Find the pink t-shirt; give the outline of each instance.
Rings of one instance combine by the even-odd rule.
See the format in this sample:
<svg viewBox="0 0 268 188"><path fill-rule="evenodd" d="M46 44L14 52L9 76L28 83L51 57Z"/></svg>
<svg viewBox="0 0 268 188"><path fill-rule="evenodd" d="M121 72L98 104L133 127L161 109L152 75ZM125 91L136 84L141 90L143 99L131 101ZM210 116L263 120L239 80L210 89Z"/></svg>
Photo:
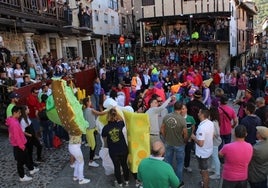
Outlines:
<svg viewBox="0 0 268 188"><path fill-rule="evenodd" d="M224 155L224 161L223 171L222 173L223 179L230 181L243 181L247 179L248 177L248 166L253 154L253 150L252 145L244 141L236 141L229 144L224 145L222 149L221 148L220 153Z"/></svg>
<svg viewBox="0 0 268 188"><path fill-rule="evenodd" d="M221 105L219 106L220 122L219 121L220 129L220 135L226 135L231 134L232 126L232 122L231 121L233 120L236 118L236 114L234 110L234 109L227 105ZM227 116L222 110L222 109L228 114L231 119L232 120L230 121L228 117Z"/></svg>

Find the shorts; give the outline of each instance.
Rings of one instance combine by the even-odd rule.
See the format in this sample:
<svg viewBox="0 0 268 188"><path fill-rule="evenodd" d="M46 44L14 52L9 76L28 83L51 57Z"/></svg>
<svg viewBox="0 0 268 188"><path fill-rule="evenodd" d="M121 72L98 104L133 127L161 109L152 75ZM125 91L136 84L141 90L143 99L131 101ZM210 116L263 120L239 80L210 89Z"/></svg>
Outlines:
<svg viewBox="0 0 268 188"><path fill-rule="evenodd" d="M199 166L199 169L202 170L208 170L208 162L209 158L202 158L197 156L196 155Z"/></svg>

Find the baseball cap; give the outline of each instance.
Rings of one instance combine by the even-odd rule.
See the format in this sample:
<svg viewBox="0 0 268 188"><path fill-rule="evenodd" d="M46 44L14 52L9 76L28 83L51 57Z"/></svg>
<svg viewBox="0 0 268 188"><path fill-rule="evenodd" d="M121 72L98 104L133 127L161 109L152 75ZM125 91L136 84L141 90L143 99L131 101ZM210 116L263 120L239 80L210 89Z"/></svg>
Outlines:
<svg viewBox="0 0 268 188"><path fill-rule="evenodd" d="M16 98L20 98L19 94L12 92L9 96L10 99Z"/></svg>

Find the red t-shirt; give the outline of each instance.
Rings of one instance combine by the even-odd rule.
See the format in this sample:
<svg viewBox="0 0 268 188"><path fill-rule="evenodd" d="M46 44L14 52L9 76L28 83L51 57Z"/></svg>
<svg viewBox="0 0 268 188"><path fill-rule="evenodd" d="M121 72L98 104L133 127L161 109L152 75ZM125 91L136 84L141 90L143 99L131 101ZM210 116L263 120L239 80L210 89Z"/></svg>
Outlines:
<svg viewBox="0 0 268 188"><path fill-rule="evenodd" d="M36 118L36 113L35 115L36 110L40 111L42 108L41 104L38 100L37 96L36 96L32 94L31 94L27 97L26 102L26 103L29 109L29 118Z"/></svg>

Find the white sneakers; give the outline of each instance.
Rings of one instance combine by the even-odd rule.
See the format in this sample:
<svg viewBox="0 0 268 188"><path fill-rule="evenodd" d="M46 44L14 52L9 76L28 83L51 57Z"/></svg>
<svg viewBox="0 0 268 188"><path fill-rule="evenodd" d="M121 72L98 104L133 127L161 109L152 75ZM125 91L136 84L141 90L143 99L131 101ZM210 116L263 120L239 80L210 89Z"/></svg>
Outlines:
<svg viewBox="0 0 268 188"><path fill-rule="evenodd" d="M99 164L94 161L91 162L90 163L89 161L88 166L95 167L99 167Z"/></svg>
<svg viewBox="0 0 268 188"><path fill-rule="evenodd" d="M212 179L217 180L215 179L220 179L221 176L217 174L212 174L214 175L210 175L209 178Z"/></svg>
<svg viewBox="0 0 268 188"><path fill-rule="evenodd" d="M96 160L100 159L100 156L96 155L95 155L93 159Z"/></svg>
<svg viewBox="0 0 268 188"><path fill-rule="evenodd" d="M20 178L21 183L22 182L31 181L33 178L26 175L25 174L23 178Z"/></svg>
<svg viewBox="0 0 268 188"><path fill-rule="evenodd" d="M86 184L90 182L90 179L89 179L83 178L85 179L79 180L79 184Z"/></svg>
<svg viewBox="0 0 268 188"><path fill-rule="evenodd" d="M31 176L32 175L39 171L39 168L34 167L34 169L30 171Z"/></svg>
<svg viewBox="0 0 268 188"><path fill-rule="evenodd" d="M184 169L188 172L192 172L192 168L188 167L184 167Z"/></svg>

